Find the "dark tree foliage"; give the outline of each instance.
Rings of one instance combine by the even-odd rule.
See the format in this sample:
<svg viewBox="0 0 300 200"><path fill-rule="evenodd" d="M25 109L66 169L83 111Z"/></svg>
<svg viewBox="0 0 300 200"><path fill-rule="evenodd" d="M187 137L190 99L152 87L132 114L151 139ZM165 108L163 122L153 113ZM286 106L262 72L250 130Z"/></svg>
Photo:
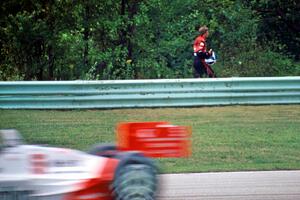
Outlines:
<svg viewBox="0 0 300 200"><path fill-rule="evenodd" d="M236 1L232 0L215 1L211 0L91 0L48 0L44 1L24 0L11 0L1 2L0 19L0 80L52 80L97 79L144 79L167 78L189 78L193 76L193 68L192 43L198 33L194 28L203 25L208 25L211 34L207 45L216 51L219 57L218 62L213 66L219 77L242 76L273 76L300 75L299 52L300 46L299 3L295 0L240 0Z"/></svg>
<svg viewBox="0 0 300 200"><path fill-rule="evenodd" d="M248 0L245 4L255 11L254 12L260 19L259 29L260 31L258 35L261 42L267 41L271 41L275 42L277 51L285 51L290 55L294 55L299 61L300 57L300 2L295 0Z"/></svg>

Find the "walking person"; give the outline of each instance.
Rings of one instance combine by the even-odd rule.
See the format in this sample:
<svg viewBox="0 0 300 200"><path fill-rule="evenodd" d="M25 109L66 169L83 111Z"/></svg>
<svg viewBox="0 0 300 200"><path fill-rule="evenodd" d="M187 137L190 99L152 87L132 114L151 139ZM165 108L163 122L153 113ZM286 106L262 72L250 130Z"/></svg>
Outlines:
<svg viewBox="0 0 300 200"><path fill-rule="evenodd" d="M209 35L208 27L207 26L203 26L199 28L199 35L195 40L193 45L194 55L194 62L195 78L204 77L202 76L206 74L209 78L215 78L216 76L214 72L210 66L205 62L205 59L207 59L211 57L213 52L211 48L207 53L206 46L206 40Z"/></svg>

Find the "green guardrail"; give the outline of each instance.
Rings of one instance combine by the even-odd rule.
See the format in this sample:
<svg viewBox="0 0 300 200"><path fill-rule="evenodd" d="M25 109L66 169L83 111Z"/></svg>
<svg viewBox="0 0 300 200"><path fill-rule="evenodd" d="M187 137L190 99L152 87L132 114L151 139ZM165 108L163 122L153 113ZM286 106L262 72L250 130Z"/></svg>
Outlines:
<svg viewBox="0 0 300 200"><path fill-rule="evenodd" d="M205 79L170 79L148 80L129 80L107 81L26 81L0 82L0 109L74 109L97 108L121 108L144 107L196 106L217 105L252 104L296 104L300 103L300 77L264 77L262 78L227 78Z"/></svg>

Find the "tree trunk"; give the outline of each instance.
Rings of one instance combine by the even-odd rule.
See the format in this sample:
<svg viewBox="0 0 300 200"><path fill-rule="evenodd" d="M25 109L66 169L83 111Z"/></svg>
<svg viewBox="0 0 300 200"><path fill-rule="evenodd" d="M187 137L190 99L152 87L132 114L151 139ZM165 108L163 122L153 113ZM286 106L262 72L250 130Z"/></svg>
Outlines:
<svg viewBox="0 0 300 200"><path fill-rule="evenodd" d="M127 42L127 46L128 52L127 59L128 59L132 60L132 56L133 50L132 41L131 39L134 33L135 29L135 25L132 23L128 23L127 28L127 35L129 36ZM128 15L129 21L133 21L134 15L136 15L137 11L137 8L138 4L134 2L129 5L128 6Z"/></svg>
<svg viewBox="0 0 300 200"><path fill-rule="evenodd" d="M79 70L79 73L77 73L77 78L79 78L82 72L87 72L89 63L88 61L88 57L89 47L88 42L90 35L90 31L89 22L90 18L89 14L90 10L89 3L86 3L84 10L84 26L83 39L84 43L83 58L83 70Z"/></svg>
<svg viewBox="0 0 300 200"><path fill-rule="evenodd" d="M126 30L122 27L121 26L121 30L119 35L120 45L125 45L126 41ZM121 5L120 14L121 16L125 16L125 15L127 0L121 0Z"/></svg>
<svg viewBox="0 0 300 200"><path fill-rule="evenodd" d="M54 67L54 54L52 45L49 45L48 50L48 80L53 80L54 78L54 71L53 73Z"/></svg>

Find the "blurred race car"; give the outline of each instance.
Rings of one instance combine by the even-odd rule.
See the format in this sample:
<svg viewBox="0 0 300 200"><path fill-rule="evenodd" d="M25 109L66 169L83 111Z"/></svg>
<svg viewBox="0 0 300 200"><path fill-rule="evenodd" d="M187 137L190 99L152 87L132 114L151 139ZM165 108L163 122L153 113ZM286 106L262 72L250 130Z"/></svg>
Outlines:
<svg viewBox="0 0 300 200"><path fill-rule="evenodd" d="M76 150L36 145L26 145L17 131L13 129L0 130L0 200L7 200L110 200L114 199L119 200L150 200L155 199L155 195L158 184L158 180L156 176L158 172L158 168L154 162L150 157L184 157L190 155L189 144L189 139L191 131L187 127L171 125L166 122L140 122L136 123L122 123L117 126L117 141L116 145L96 145L87 153Z"/></svg>

